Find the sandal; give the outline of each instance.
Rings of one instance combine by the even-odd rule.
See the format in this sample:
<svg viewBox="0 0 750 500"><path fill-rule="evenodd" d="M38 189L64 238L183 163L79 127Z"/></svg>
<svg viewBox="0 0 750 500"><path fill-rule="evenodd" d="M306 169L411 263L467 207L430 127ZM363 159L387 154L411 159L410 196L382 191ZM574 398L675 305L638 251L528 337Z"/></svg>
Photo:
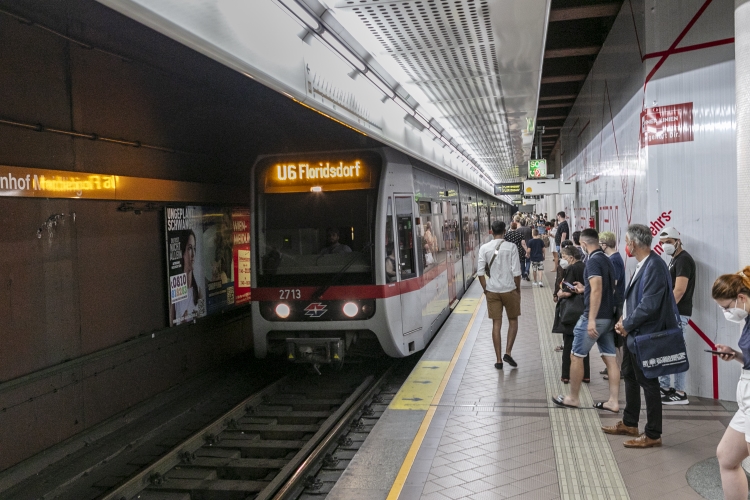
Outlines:
<svg viewBox="0 0 750 500"><path fill-rule="evenodd" d="M564 350L564 346L563 345L559 345L554 348L555 352L562 352Z"/></svg>
<svg viewBox="0 0 750 500"><path fill-rule="evenodd" d="M589 384L591 380L589 379L591 378L586 378L582 379L582 382L588 384Z"/></svg>
<svg viewBox="0 0 750 500"><path fill-rule="evenodd" d="M552 398L552 402L556 405L560 407L567 408L577 409L580 407L576 406L570 405L564 403L564 397L563 395L559 395L556 397Z"/></svg>
<svg viewBox="0 0 750 500"><path fill-rule="evenodd" d="M565 384L569 384L569 379L567 378L561 378L561 381Z"/></svg>
<svg viewBox="0 0 750 500"><path fill-rule="evenodd" d="M619 413L619 409L618 411L612 410L608 408L604 407L604 402L599 402L595 404L594 403L593 407L599 410L607 411L613 413Z"/></svg>

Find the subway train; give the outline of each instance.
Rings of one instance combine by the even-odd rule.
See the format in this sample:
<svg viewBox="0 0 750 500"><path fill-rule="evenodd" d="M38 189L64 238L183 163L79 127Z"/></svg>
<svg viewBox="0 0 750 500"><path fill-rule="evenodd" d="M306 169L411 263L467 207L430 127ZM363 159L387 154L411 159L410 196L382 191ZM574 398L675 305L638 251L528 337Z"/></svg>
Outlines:
<svg viewBox="0 0 750 500"><path fill-rule="evenodd" d="M514 208L504 201L392 149L377 149L260 157L252 168L252 320L255 357L280 356L292 362L340 366L345 360L374 356L404 357L425 348L473 279L480 245L488 240L490 223L497 219L508 221Z"/></svg>

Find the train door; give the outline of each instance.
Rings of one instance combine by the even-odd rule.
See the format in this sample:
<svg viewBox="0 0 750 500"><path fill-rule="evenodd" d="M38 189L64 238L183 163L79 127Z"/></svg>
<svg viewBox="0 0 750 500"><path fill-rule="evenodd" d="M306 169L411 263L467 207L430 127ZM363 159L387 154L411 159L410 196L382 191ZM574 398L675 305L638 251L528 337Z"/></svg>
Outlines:
<svg viewBox="0 0 750 500"><path fill-rule="evenodd" d="M454 244L455 240L455 231L453 223L453 208L450 202L445 201L441 203L444 216L443 227L443 238L446 250L446 264L447 274L448 294L449 304L452 304L457 297L456 268L456 262L460 261L460 255L457 248Z"/></svg>
<svg viewBox="0 0 750 500"><path fill-rule="evenodd" d="M397 260L400 272L399 286L402 314L402 322L403 336L422 329L422 308L419 281L417 277L417 266L414 238L413 194L395 195L395 207L397 234L397 243L398 253Z"/></svg>

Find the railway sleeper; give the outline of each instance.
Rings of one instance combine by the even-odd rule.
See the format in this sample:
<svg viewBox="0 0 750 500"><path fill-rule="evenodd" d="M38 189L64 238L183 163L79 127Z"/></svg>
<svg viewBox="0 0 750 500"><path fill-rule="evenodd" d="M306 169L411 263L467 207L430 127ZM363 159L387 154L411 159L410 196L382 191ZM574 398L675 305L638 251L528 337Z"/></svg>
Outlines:
<svg viewBox="0 0 750 500"><path fill-rule="evenodd" d="M191 500L244 500L248 495L260 492L269 483L265 481L221 480L179 479L172 479L162 483L161 485L148 487L150 491L157 490L177 492L188 492Z"/></svg>

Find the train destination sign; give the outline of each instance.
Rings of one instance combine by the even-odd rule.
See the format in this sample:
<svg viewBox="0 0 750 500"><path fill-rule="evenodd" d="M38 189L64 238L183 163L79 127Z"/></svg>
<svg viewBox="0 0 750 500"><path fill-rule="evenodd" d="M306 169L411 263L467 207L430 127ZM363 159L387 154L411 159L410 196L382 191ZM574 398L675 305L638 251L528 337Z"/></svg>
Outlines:
<svg viewBox="0 0 750 500"><path fill-rule="evenodd" d="M693 141L693 102L649 108L641 112L641 147L682 142Z"/></svg>
<svg viewBox="0 0 750 500"><path fill-rule="evenodd" d="M547 159L531 159L529 161L528 178L532 179L535 178L546 178L547 174Z"/></svg>
<svg viewBox="0 0 750 500"><path fill-rule="evenodd" d="M271 164L266 173L265 186L265 193L278 193L334 191L343 190L368 189L372 187L372 178L370 169L360 159L351 161L295 162Z"/></svg>
<svg viewBox="0 0 750 500"><path fill-rule="evenodd" d="M494 195L519 195L523 193L523 182L517 183L501 183L495 184L494 189Z"/></svg>

